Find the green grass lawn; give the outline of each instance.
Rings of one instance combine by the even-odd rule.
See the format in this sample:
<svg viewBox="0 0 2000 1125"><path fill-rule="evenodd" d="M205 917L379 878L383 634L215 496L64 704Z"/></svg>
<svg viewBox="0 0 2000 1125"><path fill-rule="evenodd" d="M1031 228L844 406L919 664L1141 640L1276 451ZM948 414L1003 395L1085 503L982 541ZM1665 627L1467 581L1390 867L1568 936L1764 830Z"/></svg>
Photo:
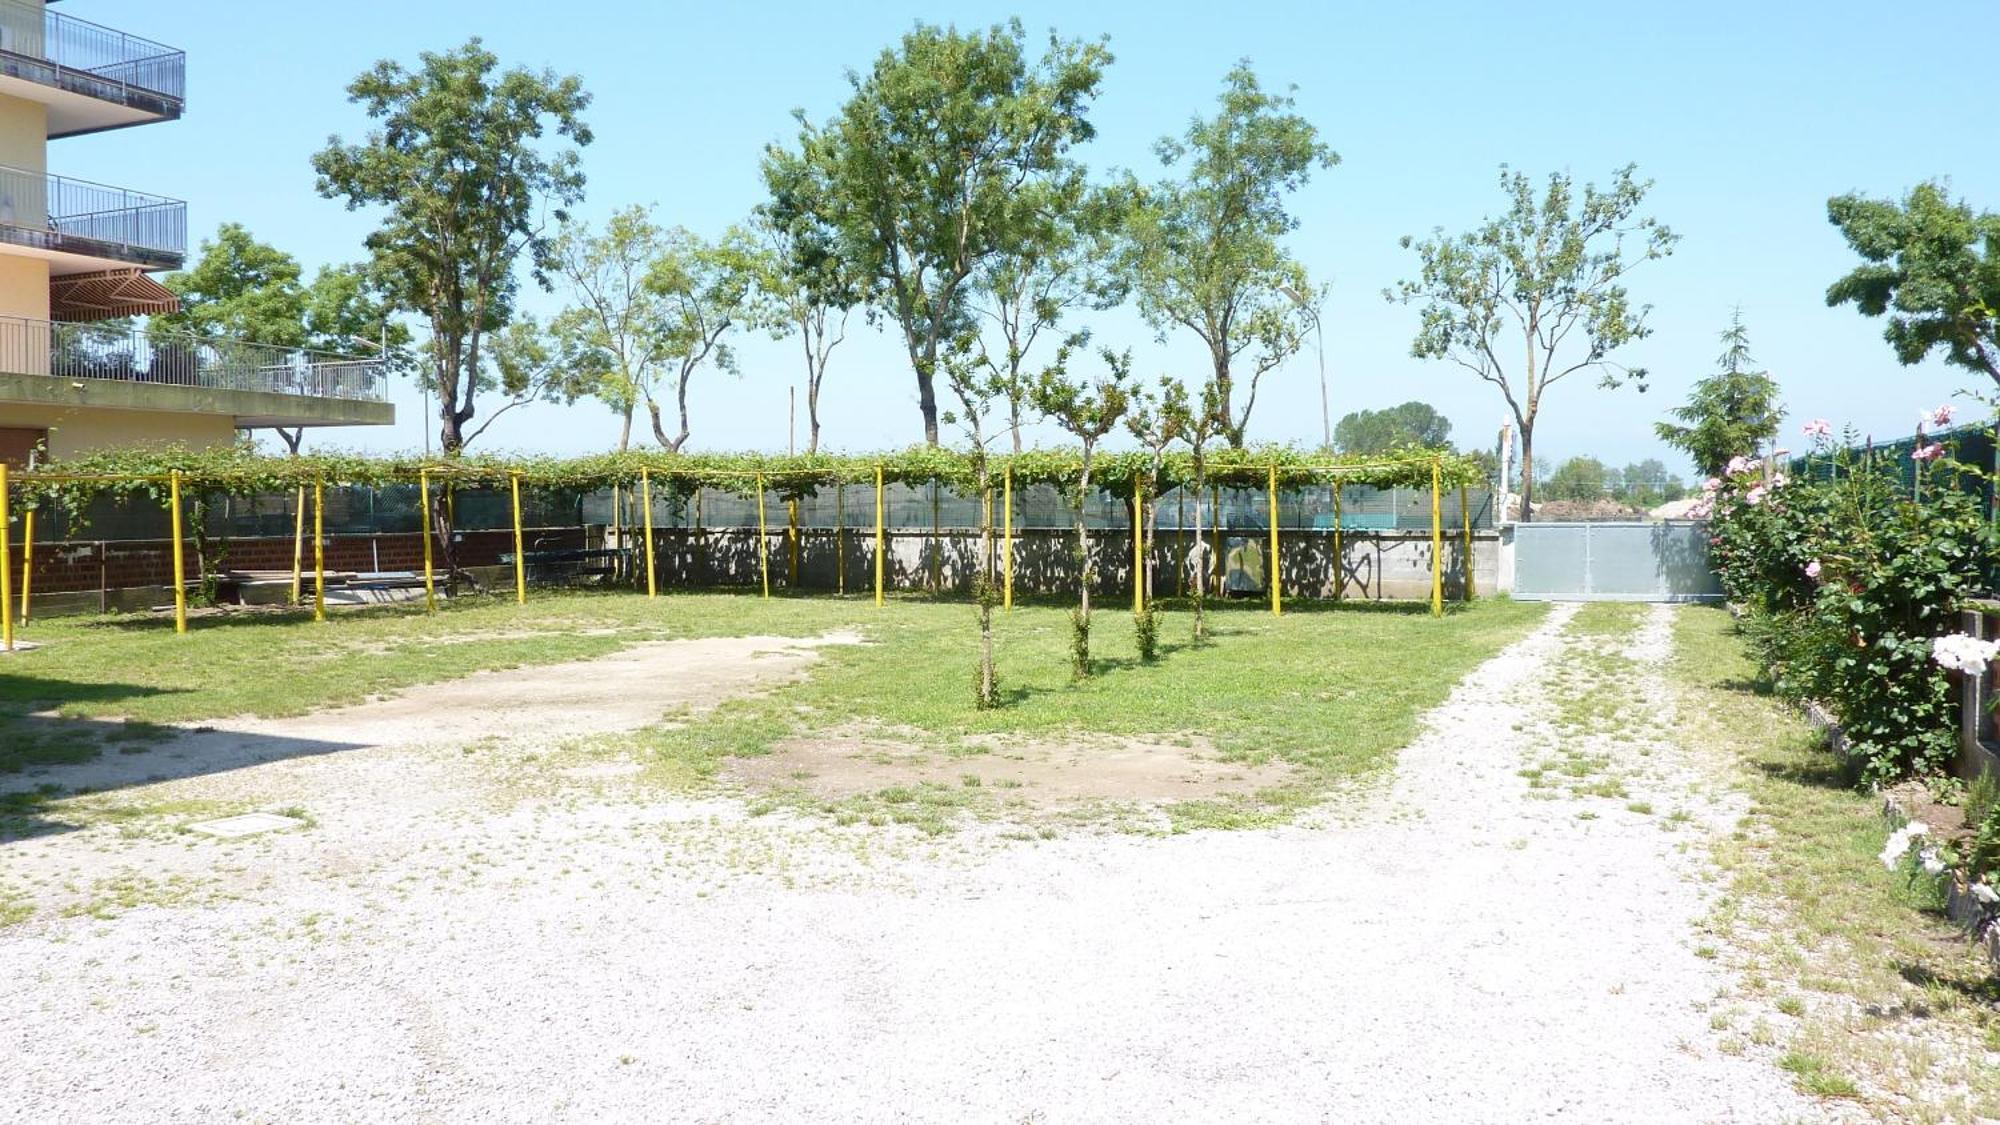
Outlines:
<svg viewBox="0 0 2000 1125"><path fill-rule="evenodd" d="M963 605L908 604L862 618L875 645L824 650L822 663L808 680L767 695L733 702L687 725L646 731L638 740L644 751L687 778L711 777L726 757L761 754L783 739L868 725L927 741L941 753L980 753L992 743L964 739L993 735L1055 740L1078 736L1205 738L1224 758L1256 764L1278 759L1295 767L1292 782L1243 799L1180 802L1172 808L1177 825L1264 823L1309 803L1334 782L1386 764L1415 735L1420 714L1441 702L1458 679L1541 620L1545 607L1493 598L1433 620L1423 607L1298 605L1279 618L1260 607L1236 604L1211 614L1211 639L1199 648L1191 642L1191 616L1171 609L1162 619L1159 658L1150 666L1139 663L1129 611L1101 610L1093 618L1094 677L1079 683L1069 675L1067 606L1035 605L996 615L996 658L1003 707L983 712L973 706L976 631L972 609ZM967 805L969 794L935 787L916 790L913 801L898 786L859 806L870 817L939 827L938 815Z"/></svg>
<svg viewBox="0 0 2000 1125"><path fill-rule="evenodd" d="M0 773L39 763L87 760L107 738L141 742L146 728L115 730L94 723L28 723L21 717L30 710L51 710L66 719L120 718L158 723L248 715L271 717L299 714L484 670L555 663L602 656L648 640L765 633L803 637L850 624L864 612L853 602L701 596L648 599L626 593L538 594L525 608L503 598L466 598L444 603L434 619L411 605L335 612L326 623L315 623L309 613L253 614L194 618L188 635L177 636L167 618L126 615L38 619L20 635L43 647L0 657Z"/></svg>
<svg viewBox="0 0 2000 1125"><path fill-rule="evenodd" d="M1754 804L1744 827L1716 850L1728 887L1708 925L1740 962L1745 999L1777 1009L1742 1032L1751 1042L1783 1044L1782 1064L1810 1095L1866 1100L1872 1115L1919 1121L1985 1120L2000 1112L2000 989L1983 954L1942 914L1936 885L1885 870L1877 856L1888 833L1878 796L1856 790L1829 749L1788 707L1763 692L1729 615L1720 609L1690 608L1678 612L1671 675L1682 694L1686 737L1728 755Z"/></svg>
<svg viewBox="0 0 2000 1125"><path fill-rule="evenodd" d="M408 607L340 613L324 625L296 615L199 619L185 638L160 619L84 618L37 621L26 635L46 647L0 661L0 744L22 747L7 731L27 709L52 707L78 724L70 745L16 748L0 756L0 770L96 753L102 741L90 719L119 718L155 722L295 714L482 670L590 658L648 640L747 634L812 636L837 628L859 628L874 644L825 649L812 677L769 694L732 702L684 727L641 732L646 749L674 767L705 777L723 755L761 753L783 737L868 723L911 732L946 745L969 735L1151 735L1207 738L1226 758L1294 764L1299 784L1265 796L1260 808L1300 804L1335 780L1384 764L1414 734L1420 713L1440 702L1460 677L1542 619L1542 606L1489 598L1434 620L1423 606L1294 603L1282 618L1247 603L1213 609L1209 643L1192 646L1189 614L1172 605L1162 618L1160 658L1150 667L1138 663L1130 613L1114 607L1093 618L1097 675L1080 684L1070 679L1066 604L1028 604L995 616L1003 707L982 713L972 706L977 623L969 605L905 598L878 609L870 601L699 593L660 597L580 593L537 595L525 609L505 600L464 600L432 619ZM1232 805L1183 812L1226 820L1244 813Z"/></svg>

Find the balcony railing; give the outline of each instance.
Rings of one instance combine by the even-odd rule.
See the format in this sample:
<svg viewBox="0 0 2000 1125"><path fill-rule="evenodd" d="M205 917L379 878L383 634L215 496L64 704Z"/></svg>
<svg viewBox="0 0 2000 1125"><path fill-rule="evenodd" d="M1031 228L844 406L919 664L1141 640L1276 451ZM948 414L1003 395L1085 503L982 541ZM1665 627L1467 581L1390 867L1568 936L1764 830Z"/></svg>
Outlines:
<svg viewBox="0 0 2000 1125"><path fill-rule="evenodd" d="M387 401L387 366L379 359L364 359L311 350L170 333L150 333L136 326L113 321L81 324L0 317L0 371L73 380L100 380L193 387L218 390L267 392L293 396L374 402Z"/></svg>
<svg viewBox="0 0 2000 1125"><path fill-rule="evenodd" d="M185 52L18 0L0 0L0 55L32 62L32 71L18 76L129 105L144 105L177 114L185 99Z"/></svg>
<svg viewBox="0 0 2000 1125"><path fill-rule="evenodd" d="M178 268L186 258L186 204L180 201L8 166L0 165L0 238L19 244L143 264L151 268Z"/></svg>

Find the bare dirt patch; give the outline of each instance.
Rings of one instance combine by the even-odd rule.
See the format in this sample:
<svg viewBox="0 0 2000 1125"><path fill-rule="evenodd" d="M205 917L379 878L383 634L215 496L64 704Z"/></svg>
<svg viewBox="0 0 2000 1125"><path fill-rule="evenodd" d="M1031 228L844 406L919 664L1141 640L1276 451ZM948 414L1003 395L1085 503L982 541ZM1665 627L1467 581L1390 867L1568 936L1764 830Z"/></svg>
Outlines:
<svg viewBox="0 0 2000 1125"><path fill-rule="evenodd" d="M412 687L393 697L297 717L278 719L236 718L185 728L146 754L106 756L80 765L51 767L0 780L0 792L52 783L69 790L97 790L182 778L209 777L267 763L335 754L360 766L386 758L350 752L426 746L457 746L493 740L553 744L578 736L632 730L802 677L825 645L862 643L859 634L838 631L816 638L757 636L645 643L605 657L570 663L482 672L456 680ZM392 789L407 784L389 778Z"/></svg>
<svg viewBox="0 0 2000 1125"><path fill-rule="evenodd" d="M754 785L801 789L817 797L837 800L901 786L933 785L1000 790L1034 803L1109 800L1163 802L1254 793L1290 781L1292 767L1276 762L1253 765L1225 760L1206 739L1190 737L1122 738L1083 736L1062 740L1036 740L975 736L958 744L955 752L896 737L893 732L867 731L796 737L776 744L769 755L734 759L724 772L732 779Z"/></svg>

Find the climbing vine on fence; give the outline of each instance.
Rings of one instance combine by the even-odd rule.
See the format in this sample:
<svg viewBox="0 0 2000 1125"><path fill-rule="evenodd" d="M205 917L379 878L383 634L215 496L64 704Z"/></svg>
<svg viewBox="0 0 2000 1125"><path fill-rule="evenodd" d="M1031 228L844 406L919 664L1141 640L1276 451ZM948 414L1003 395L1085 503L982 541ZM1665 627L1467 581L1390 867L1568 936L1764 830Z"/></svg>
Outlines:
<svg viewBox="0 0 2000 1125"><path fill-rule="evenodd" d="M877 454L672 453L663 451L629 451L569 457L482 455L443 459L330 452L273 457L241 446L218 449L123 449L90 453L14 476L16 503L60 505L74 513L98 496L165 498L171 476L179 474L184 492L210 496L280 493L315 484L369 486L413 483L425 472L436 482L498 486L517 476L526 487L584 491L630 485L647 475L664 491L686 493L699 487L750 492L761 475L767 488L789 496L813 495L820 488L875 482L911 485L938 483L965 489L973 486L977 473L970 455L953 449L923 446ZM1447 488L1481 484L1485 475L1475 459L1447 451L1415 449L1369 458L1332 456L1287 446L1271 445L1208 453L1208 477L1212 484L1262 487L1274 467L1281 487L1337 483L1375 486L1429 488L1435 463ZM1094 460L1092 480L1114 495L1131 496L1135 482L1148 482L1155 497L1194 480L1192 456L1184 451L1167 454L1156 477L1151 453L1137 450L1102 454ZM993 478L1010 473L1015 487L1074 484L1081 462L1077 450L1048 449L992 457Z"/></svg>

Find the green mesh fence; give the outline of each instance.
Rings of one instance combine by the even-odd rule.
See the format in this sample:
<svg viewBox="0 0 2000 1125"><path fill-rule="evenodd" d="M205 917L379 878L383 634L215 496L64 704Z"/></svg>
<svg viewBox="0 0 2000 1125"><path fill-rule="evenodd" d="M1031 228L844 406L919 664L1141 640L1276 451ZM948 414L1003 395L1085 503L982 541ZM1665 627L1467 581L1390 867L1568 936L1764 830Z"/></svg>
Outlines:
<svg viewBox="0 0 2000 1125"><path fill-rule="evenodd" d="M1321 486L1280 491L1277 521L1282 529L1332 529L1336 521L1350 531L1428 530L1432 522L1429 490L1349 486L1339 489ZM101 497L79 517L59 510L38 512L36 540L158 540L171 534L166 511L148 499ZM419 488L415 484L379 487L330 487L325 491L327 535L412 534L421 529ZM1269 509L1263 489L1220 488L1202 497L1176 489L1153 502L1159 529L1222 528L1226 530L1268 530ZM522 489L523 526L542 528L641 523L636 490L618 489L616 517L612 490L584 493ZM981 500L946 487L891 484L884 491L886 525L893 530L966 529L980 526ZM704 488L694 497L655 487L653 519L658 529L756 527L758 520L756 495ZM279 537L293 534L296 496L287 494L218 498L205 514L209 532L226 537ZM871 483L821 490L799 500L798 524L807 529L874 528L875 494ZM455 527L463 532L512 528L511 496L505 488L460 488L454 492ZM1075 518L1066 491L1038 484L1013 493L1013 523L1018 529L1069 528ZM1122 530L1129 525L1129 498L1098 492L1085 507L1086 523L1095 530ZM1493 527L1491 492L1477 488L1466 495L1475 529ZM765 496L765 518L771 527L787 525L786 498L772 491ZM1449 490L1441 497L1445 528L1463 527L1458 490ZM1002 494L995 489L993 520L1002 523Z"/></svg>

